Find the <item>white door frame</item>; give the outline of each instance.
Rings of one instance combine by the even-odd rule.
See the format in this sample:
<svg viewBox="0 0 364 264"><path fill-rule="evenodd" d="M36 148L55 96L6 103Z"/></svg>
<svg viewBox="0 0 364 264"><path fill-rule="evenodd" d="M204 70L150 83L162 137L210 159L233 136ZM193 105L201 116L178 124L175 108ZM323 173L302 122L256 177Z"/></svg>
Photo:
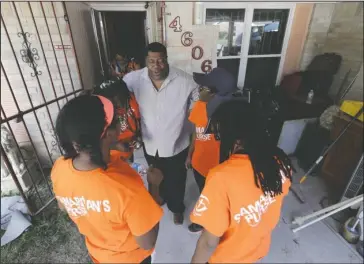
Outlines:
<svg viewBox="0 0 364 264"><path fill-rule="evenodd" d="M148 39L146 40L148 45L148 42L153 42L155 36L154 36L153 32L156 32L157 21L153 22L152 20L153 16L153 12L156 3L151 2L150 4L149 2L149 6L147 9L145 8L146 2L108 2L104 1L106 2L86 2L90 7L98 11L133 11L146 12L146 23L147 21L146 29L148 33Z"/></svg>
<svg viewBox="0 0 364 264"><path fill-rule="evenodd" d="M217 9L245 9L245 14L244 23L245 27L244 31L245 35L242 40L242 48L240 56L227 56L223 58L216 58L219 59L227 59L240 58L240 62L238 78L238 87L243 89L245 80L247 63L249 58L256 57L281 57L280 61L277 75L276 80L276 86L280 83L283 68L292 25L296 4L289 2L281 2L277 3L271 2L261 2L257 3L251 2L203 2L202 5L201 11L204 14L200 14L203 19L203 24L205 24L206 16L206 9L216 8ZM290 10L287 22L285 34L282 46L282 50L280 54L260 55L248 55L250 40L251 30L251 26L253 18L253 13L254 9L288 9Z"/></svg>

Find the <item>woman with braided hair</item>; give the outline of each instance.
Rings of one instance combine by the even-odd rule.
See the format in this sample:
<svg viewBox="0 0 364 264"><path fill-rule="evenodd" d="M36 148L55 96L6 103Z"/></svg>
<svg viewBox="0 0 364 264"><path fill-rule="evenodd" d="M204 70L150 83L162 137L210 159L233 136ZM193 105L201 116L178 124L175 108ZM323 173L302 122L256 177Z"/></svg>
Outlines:
<svg viewBox="0 0 364 264"><path fill-rule="evenodd" d="M80 233L84 235L87 248L93 263L151 263L151 256L158 235L159 223L164 212L156 202L159 197L159 185L163 178L162 174L158 169L150 168L147 173L149 192L145 187L139 175L120 156L120 152L110 149L120 133L120 126L115 108L111 101L102 96L82 95L71 100L61 109L56 122L56 132L60 145L64 151L64 155L57 160L52 168L51 177L54 192L60 208L66 211L72 220L77 226Z"/></svg>
<svg viewBox="0 0 364 264"><path fill-rule="evenodd" d="M100 95L105 97L112 101L116 107L116 110L118 114L121 127L121 132L118 138L118 141L113 148L122 152L125 159L132 158L133 149L141 147L140 122L140 118L139 107L133 94L129 92L129 91L125 83L122 79L117 79L115 80L105 81L100 85L95 87L93 93L96 95Z"/></svg>
<svg viewBox="0 0 364 264"><path fill-rule="evenodd" d="M271 234L279 220L283 199L288 192L291 182L292 171L290 161L286 154L273 143L266 129L264 119L260 112L251 105L239 98L233 98L228 101L211 101L207 106L209 122L205 132L215 134L216 140L220 140L220 164L208 172L206 183L199 200L196 204L191 216L191 221L202 226L203 230L198 243L191 263L220 263L224 262L235 263L253 263L267 255L270 247Z"/></svg>

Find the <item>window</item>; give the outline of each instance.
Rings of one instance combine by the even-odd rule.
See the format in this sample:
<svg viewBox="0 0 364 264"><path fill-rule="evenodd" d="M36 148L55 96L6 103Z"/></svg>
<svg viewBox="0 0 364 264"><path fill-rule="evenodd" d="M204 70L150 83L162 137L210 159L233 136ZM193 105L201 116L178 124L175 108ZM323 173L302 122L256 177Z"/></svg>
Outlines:
<svg viewBox="0 0 364 264"><path fill-rule="evenodd" d="M206 9L206 25L216 25L220 27L219 36L217 47L217 57L234 56L240 56L243 37L244 25L245 9Z"/></svg>
<svg viewBox="0 0 364 264"><path fill-rule="evenodd" d="M253 15L253 19L252 24L249 51L249 55L257 55L276 54L280 54L282 50L283 43L287 21L289 13L289 9L255 9Z"/></svg>

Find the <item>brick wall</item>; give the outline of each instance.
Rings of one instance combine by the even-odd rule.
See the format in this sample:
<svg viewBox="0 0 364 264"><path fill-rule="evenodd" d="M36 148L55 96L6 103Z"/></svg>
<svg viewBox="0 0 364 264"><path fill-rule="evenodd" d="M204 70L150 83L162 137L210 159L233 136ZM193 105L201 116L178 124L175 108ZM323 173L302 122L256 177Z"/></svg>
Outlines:
<svg viewBox="0 0 364 264"><path fill-rule="evenodd" d="M30 8L28 2L15 2L15 9L12 2L1 2L1 14L8 32L10 40L7 37L3 23L1 23L1 60L2 64L1 77L1 105L7 117L18 113L14 99L11 94L4 72L5 71L21 111L27 110L34 106L38 105L69 93L82 87L68 26L65 20L63 7L61 2L54 2L54 12L51 2L43 2L45 18L42 11L40 2L30 2ZM42 136L44 135L48 148L51 152L53 160L60 155L57 146L53 146L54 142L52 127L48 112L49 111L53 124L59 111L57 102L48 107L44 107L36 111L40 127L38 127L37 121L33 113L24 115L24 120L29 130L29 134L44 165L51 165ZM24 48L24 39L18 36L18 32L22 32L15 11L17 10L24 32L30 33L28 40L32 48L36 48L39 58L36 69L42 73L38 77L39 81L31 75L34 71L22 58L20 51ZM10 125L14 131L16 139L21 145L29 145L29 138L22 122L17 123L13 120ZM53 47L60 47L62 38L64 47L69 48L64 50L55 48L55 53ZM24 77L24 84L15 59L19 60L20 69ZM9 40L11 41L15 51L16 59L12 51ZM50 36L47 29L45 17L49 23ZM67 100L59 100L59 106L61 107ZM35 22L40 33L38 37L34 23ZM28 88L30 99L27 93L25 87ZM32 9L34 16L34 22L31 14ZM44 53L43 52L40 43L43 45ZM57 25L58 20L59 32ZM58 71L57 60L59 67ZM67 62L69 66L68 71Z"/></svg>
<svg viewBox="0 0 364 264"><path fill-rule="evenodd" d="M348 85L358 72L362 64L363 56L363 2L343 2L341 3L334 3L316 4L314 10L312 17L308 35L306 41L303 55L301 61L301 69L305 69L315 55L321 54L325 52L332 52L340 54L343 59L341 67L337 75L329 92L330 96L335 96L347 72L351 69L351 73L345 85ZM360 91L357 92L353 91L353 94L361 95ZM354 89L364 89L360 85ZM356 100L362 100L362 97L357 97Z"/></svg>
<svg viewBox="0 0 364 264"><path fill-rule="evenodd" d="M363 62L358 73L358 77L355 80L350 90L344 98L344 99L349 100L363 100Z"/></svg>

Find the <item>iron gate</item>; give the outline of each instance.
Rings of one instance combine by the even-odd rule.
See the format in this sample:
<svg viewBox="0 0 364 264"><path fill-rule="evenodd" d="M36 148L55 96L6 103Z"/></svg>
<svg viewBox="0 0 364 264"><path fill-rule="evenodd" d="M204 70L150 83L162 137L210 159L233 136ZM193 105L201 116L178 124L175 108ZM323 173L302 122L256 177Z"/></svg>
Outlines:
<svg viewBox="0 0 364 264"><path fill-rule="evenodd" d="M8 184L10 190L14 184L26 203L31 214L36 215L54 201L54 196L51 186L49 174L54 161L63 153L55 135L55 119L62 106L71 98L75 97L83 88L76 51L73 49L74 45L71 29L69 25L65 2L1 2L1 124L2 196L4 183Z"/></svg>

